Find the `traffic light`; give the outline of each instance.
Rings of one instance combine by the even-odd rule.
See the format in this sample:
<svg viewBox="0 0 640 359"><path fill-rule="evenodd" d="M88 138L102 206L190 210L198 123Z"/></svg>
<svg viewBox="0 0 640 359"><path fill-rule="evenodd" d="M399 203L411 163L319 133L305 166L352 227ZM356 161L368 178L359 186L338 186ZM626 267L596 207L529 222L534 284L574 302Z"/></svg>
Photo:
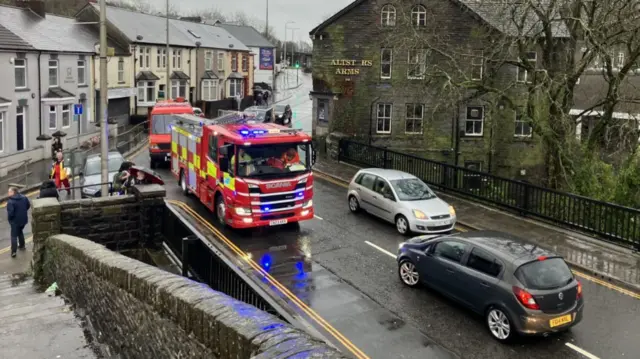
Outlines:
<svg viewBox="0 0 640 359"><path fill-rule="evenodd" d="M296 62L295 64L295 68L299 68L300 67L299 62Z"/></svg>

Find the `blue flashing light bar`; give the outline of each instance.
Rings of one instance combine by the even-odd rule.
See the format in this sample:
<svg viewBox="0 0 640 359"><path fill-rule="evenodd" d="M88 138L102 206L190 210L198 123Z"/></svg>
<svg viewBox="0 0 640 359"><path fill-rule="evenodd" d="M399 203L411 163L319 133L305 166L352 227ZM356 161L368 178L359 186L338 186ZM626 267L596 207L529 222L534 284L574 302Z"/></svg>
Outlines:
<svg viewBox="0 0 640 359"><path fill-rule="evenodd" d="M268 131L264 130L240 130L239 133L244 136L255 135L260 135L268 133Z"/></svg>
<svg viewBox="0 0 640 359"><path fill-rule="evenodd" d="M263 255L260 261L260 263L263 269L268 272L270 268L272 263L272 259L271 255L267 253Z"/></svg>

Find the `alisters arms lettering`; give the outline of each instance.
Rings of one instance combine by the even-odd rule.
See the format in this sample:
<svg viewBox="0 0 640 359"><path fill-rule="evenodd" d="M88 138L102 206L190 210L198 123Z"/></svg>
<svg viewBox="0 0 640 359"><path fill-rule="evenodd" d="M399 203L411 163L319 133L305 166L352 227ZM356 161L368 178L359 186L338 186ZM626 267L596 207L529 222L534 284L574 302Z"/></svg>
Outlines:
<svg viewBox="0 0 640 359"><path fill-rule="evenodd" d="M337 68L335 73L338 75L360 75L360 68L348 68L351 67L370 67L373 65L372 60L354 60L336 59L331 61L331 66L342 66L339 68Z"/></svg>

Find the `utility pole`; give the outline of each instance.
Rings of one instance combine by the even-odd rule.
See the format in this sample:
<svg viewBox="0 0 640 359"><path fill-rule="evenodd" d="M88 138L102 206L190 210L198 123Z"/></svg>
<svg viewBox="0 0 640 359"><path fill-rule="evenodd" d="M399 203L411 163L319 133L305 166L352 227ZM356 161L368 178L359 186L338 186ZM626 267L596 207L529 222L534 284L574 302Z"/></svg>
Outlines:
<svg viewBox="0 0 640 359"><path fill-rule="evenodd" d="M171 99L170 75L171 61L176 57L172 56L170 58L170 42L169 35L170 37L169 28L169 11L170 9L169 0L166 0L166 51L167 55L166 56L167 60L166 73L166 100Z"/></svg>
<svg viewBox="0 0 640 359"><path fill-rule="evenodd" d="M100 52L100 107L102 116L100 119L101 137L100 135L101 147L101 193L103 197L108 195L109 189L107 182L109 182L108 173L108 142L109 138L108 134L109 129L108 120L108 99L107 48L106 10L106 0L100 0L99 6L100 10L100 18L99 22L100 34L100 44L99 48Z"/></svg>
<svg viewBox="0 0 640 359"><path fill-rule="evenodd" d="M269 33L269 0L266 0L266 20L265 33L265 37L268 37Z"/></svg>

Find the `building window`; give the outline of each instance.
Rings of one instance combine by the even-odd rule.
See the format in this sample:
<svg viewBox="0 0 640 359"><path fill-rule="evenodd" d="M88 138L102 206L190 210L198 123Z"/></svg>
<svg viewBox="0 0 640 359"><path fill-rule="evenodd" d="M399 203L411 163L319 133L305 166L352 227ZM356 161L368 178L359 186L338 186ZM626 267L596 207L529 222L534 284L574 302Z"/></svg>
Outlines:
<svg viewBox="0 0 640 359"><path fill-rule="evenodd" d="M182 68L181 57L182 50L173 50L173 68Z"/></svg>
<svg viewBox="0 0 640 359"><path fill-rule="evenodd" d="M138 93L138 102L155 102L155 81L140 81L137 83Z"/></svg>
<svg viewBox="0 0 640 359"><path fill-rule="evenodd" d="M406 107L405 129L405 133L410 134L421 134L423 131L423 119L424 105L420 104L407 104Z"/></svg>
<svg viewBox="0 0 640 359"><path fill-rule="evenodd" d="M532 129L531 122L527 118L523 112L524 111L517 111L515 115L515 128L514 137L532 137Z"/></svg>
<svg viewBox="0 0 640 359"><path fill-rule="evenodd" d="M49 117L48 126L50 130L54 130L57 129L57 110L56 106L49 106L49 112L48 110Z"/></svg>
<svg viewBox="0 0 640 359"><path fill-rule="evenodd" d="M124 78L125 73L124 66L124 60L121 56L118 61L118 82L120 83L124 82Z"/></svg>
<svg viewBox="0 0 640 359"><path fill-rule="evenodd" d="M472 64L471 75L472 80L482 80L483 74L484 61L483 56L483 52L481 51L476 51L473 56L471 66Z"/></svg>
<svg viewBox="0 0 640 359"><path fill-rule="evenodd" d="M426 8L421 5L417 5L412 8L411 17L413 26L417 26L421 27L426 26Z"/></svg>
<svg viewBox="0 0 640 359"><path fill-rule="evenodd" d="M49 85L49 87L57 87L58 85L58 60L49 60L48 63Z"/></svg>
<svg viewBox="0 0 640 359"><path fill-rule="evenodd" d="M185 98L186 96L187 81L185 80L172 80L171 85L171 94L173 99L180 97Z"/></svg>
<svg viewBox="0 0 640 359"><path fill-rule="evenodd" d="M167 94L166 93L166 84L159 84L158 95L159 98L166 98Z"/></svg>
<svg viewBox="0 0 640 359"><path fill-rule="evenodd" d="M151 67L150 58L151 52L151 48L149 47L140 47L139 50L139 66L142 68L149 68Z"/></svg>
<svg viewBox="0 0 640 359"><path fill-rule="evenodd" d="M14 59L15 77L15 89L22 89L27 88L27 66L26 59Z"/></svg>
<svg viewBox="0 0 640 359"><path fill-rule="evenodd" d="M167 64L167 52L166 48L158 48L157 51L157 67L162 68L166 68Z"/></svg>
<svg viewBox="0 0 640 359"><path fill-rule="evenodd" d="M377 107L377 124L376 133L387 134L391 133L391 121L392 111L393 105L391 104L379 103Z"/></svg>
<svg viewBox="0 0 640 359"><path fill-rule="evenodd" d="M392 61L392 56L393 50L390 48L385 48L381 49L381 59L380 63L381 69L381 79L390 79L391 77Z"/></svg>
<svg viewBox="0 0 640 359"><path fill-rule="evenodd" d="M66 104L68 105L62 105L62 128L66 128L70 127L70 105Z"/></svg>
<svg viewBox="0 0 640 359"><path fill-rule="evenodd" d="M328 122L328 100L324 99L318 99L317 102L317 118L319 123L327 124Z"/></svg>
<svg viewBox="0 0 640 359"><path fill-rule="evenodd" d="M618 68L622 68L624 65L625 57L625 53L623 52L619 52L617 58L617 66Z"/></svg>
<svg viewBox="0 0 640 359"><path fill-rule="evenodd" d="M223 72L224 70L224 54L223 52L219 52L218 54L217 63L217 67L219 72Z"/></svg>
<svg viewBox="0 0 640 359"><path fill-rule="evenodd" d="M466 108L465 131L465 135L470 136L482 136L483 134L484 111L484 107L480 106L469 106Z"/></svg>
<svg viewBox="0 0 640 359"><path fill-rule="evenodd" d="M248 56L244 56L243 54L242 59L242 71L244 72L248 72Z"/></svg>
<svg viewBox="0 0 640 359"><path fill-rule="evenodd" d="M426 50L421 49L408 50L408 64L407 77L410 79L423 79L426 71Z"/></svg>
<svg viewBox="0 0 640 359"><path fill-rule="evenodd" d="M244 93L244 81L241 79L231 79L230 82L230 96L233 97L238 96L242 96Z"/></svg>
<svg viewBox="0 0 640 359"><path fill-rule="evenodd" d="M78 60L77 64L78 68L78 85L86 85L86 64L85 60Z"/></svg>
<svg viewBox="0 0 640 359"><path fill-rule="evenodd" d="M237 72L238 66L237 56L236 54L232 54L231 63L231 71L233 72Z"/></svg>
<svg viewBox="0 0 640 359"><path fill-rule="evenodd" d="M6 112L0 112L0 152L4 152L4 137L5 129L4 124L5 126L5 120Z"/></svg>
<svg viewBox="0 0 640 359"><path fill-rule="evenodd" d="M17 151L23 151L26 146L26 111L24 106L16 106L16 130L21 132L22 136L16 136L17 141L16 146ZM4 132L0 127L0 141L2 141Z"/></svg>
<svg viewBox="0 0 640 359"><path fill-rule="evenodd" d="M218 80L203 80L202 83L202 100L207 101L217 101L218 87Z"/></svg>
<svg viewBox="0 0 640 359"><path fill-rule="evenodd" d="M518 82L527 83L531 83L532 81L532 76L530 75L528 70L518 67L517 70L517 80ZM529 63L528 66L535 69L536 67L537 57L537 53L535 52L528 52L526 55L527 62Z"/></svg>
<svg viewBox="0 0 640 359"><path fill-rule="evenodd" d="M390 5L386 5L382 7L381 16L381 22L382 26L385 26L390 27L395 26L396 16L396 10L394 6Z"/></svg>
<svg viewBox="0 0 640 359"><path fill-rule="evenodd" d="M213 51L208 50L204 52L204 64L205 70L209 71L213 70Z"/></svg>

